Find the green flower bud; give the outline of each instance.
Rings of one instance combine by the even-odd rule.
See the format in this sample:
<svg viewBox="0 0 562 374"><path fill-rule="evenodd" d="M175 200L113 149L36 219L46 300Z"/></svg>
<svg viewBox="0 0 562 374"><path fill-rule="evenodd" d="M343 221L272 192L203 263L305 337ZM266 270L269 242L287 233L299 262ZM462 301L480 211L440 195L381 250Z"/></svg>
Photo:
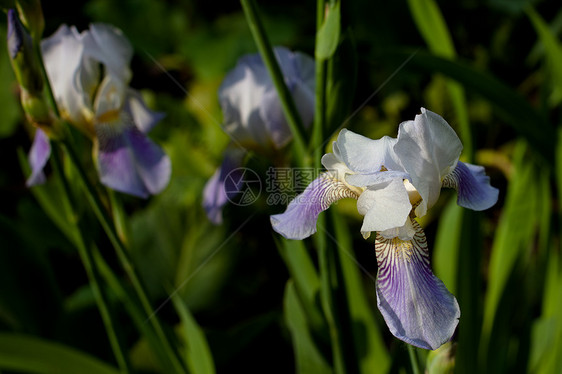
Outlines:
<svg viewBox="0 0 562 374"><path fill-rule="evenodd" d="M19 13L22 22L29 31L33 39L33 40L40 41L44 28L44 19L40 0L16 0L16 7Z"/></svg>

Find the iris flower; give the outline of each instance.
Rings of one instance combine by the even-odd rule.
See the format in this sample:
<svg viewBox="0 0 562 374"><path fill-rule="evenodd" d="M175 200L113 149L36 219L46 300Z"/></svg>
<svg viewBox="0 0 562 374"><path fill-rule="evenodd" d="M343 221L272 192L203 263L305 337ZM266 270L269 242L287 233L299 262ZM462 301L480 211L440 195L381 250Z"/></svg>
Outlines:
<svg viewBox="0 0 562 374"><path fill-rule="evenodd" d="M204 191L203 205L208 217L214 224L222 223L222 209L228 200L225 190L225 183L230 183L232 188L227 190L231 192L240 186L240 181L226 180L238 168L242 166L244 155L248 149L270 157L289 143L292 137L290 129L283 113L281 103L263 60L259 54L250 54L239 59L234 69L226 75L219 89L219 99L223 115L223 128L233 141L225 152L223 162L206 184ZM283 47L275 47L274 52L285 79L286 84L292 95L303 123L308 126L313 119L314 107L315 64L313 58L298 52L293 52Z"/></svg>
<svg viewBox="0 0 562 374"><path fill-rule="evenodd" d="M147 134L164 115L148 109L138 92L128 87L132 74L129 66L133 51L132 47L120 30L109 25L96 23L91 25L89 30L79 33L76 28L63 25L50 37L40 43L47 73L61 116L92 139L94 157L101 182L112 189L140 197L158 193L167 186L171 172L170 160L161 148L149 139ZM28 186L44 181L42 169L50 155L50 147L45 146L45 136L41 130L37 130L30 157L33 172L28 181Z"/></svg>
<svg viewBox="0 0 562 374"><path fill-rule="evenodd" d="M351 197L357 199L357 211L364 216L361 231L365 239L376 231L375 245L378 270L376 285L377 305L393 335L410 344L427 349L436 349L451 338L458 323L460 309L455 298L431 271L426 236L415 218L423 216L437 202L442 187L455 188L458 193L457 204L475 210L483 210L495 205L499 191L490 185L483 167L459 162L462 144L454 131L441 116L423 108L415 119L400 124L397 138L385 137L373 140L343 129L333 145L333 152L323 156L322 163L327 170L290 203L285 212L271 217L273 229L288 239L303 239L316 232L316 223L319 213L341 198Z"/></svg>

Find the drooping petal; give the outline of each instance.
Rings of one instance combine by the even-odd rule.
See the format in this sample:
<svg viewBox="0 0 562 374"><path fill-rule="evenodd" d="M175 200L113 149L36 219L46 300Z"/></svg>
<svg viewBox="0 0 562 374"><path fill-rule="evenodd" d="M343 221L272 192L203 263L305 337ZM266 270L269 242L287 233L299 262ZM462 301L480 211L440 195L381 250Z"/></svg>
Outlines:
<svg viewBox="0 0 562 374"><path fill-rule="evenodd" d="M301 240L315 233L317 220L320 213L325 210L334 202L346 197L355 198L359 196L344 183L336 179L329 171L322 174L307 187L304 192L291 201L284 213L271 216L271 223L274 230L288 239Z"/></svg>
<svg viewBox="0 0 562 374"><path fill-rule="evenodd" d="M238 169L242 166L242 161L245 153L244 151L232 148L226 151L221 165L207 182L203 191L203 206L209 220L215 224L221 224L223 221L222 210L224 206L229 200L229 194L237 194L242 186L241 179L242 171Z"/></svg>
<svg viewBox="0 0 562 374"><path fill-rule="evenodd" d="M423 199L414 212L419 217L424 216L429 208L434 205L440 194L442 179L454 169L462 150L462 145L456 133L442 117L421 107L421 114L416 116L414 121L408 121L400 124L397 143L393 147L406 171L411 177L411 181Z"/></svg>
<svg viewBox="0 0 562 374"><path fill-rule="evenodd" d="M352 170L356 172L364 172L371 173L380 171L383 166L388 170L402 171L403 169L397 156L393 148L398 139L385 136L380 139L374 140L355 133L344 128L339 134L334 147L337 147L341 160Z"/></svg>
<svg viewBox="0 0 562 374"><path fill-rule="evenodd" d="M494 205L497 202L499 190L490 185L490 179L485 173L484 167L461 162L459 161L455 169L443 179L443 187L453 188L458 191L458 195L457 202L460 206L474 210L479 211L487 209Z"/></svg>
<svg viewBox="0 0 562 374"><path fill-rule="evenodd" d="M30 187L36 185L44 183L46 178L43 170L51 154L51 148L49 139L45 133L38 128L35 133L34 140L29 153L28 158L32 171L32 173L26 182L26 186Z"/></svg>
<svg viewBox="0 0 562 374"><path fill-rule="evenodd" d="M412 207L402 178L394 178L369 186L359 197L357 203L357 208L359 213L365 216L361 230L364 236L373 231L381 231L404 226L409 217Z"/></svg>
<svg viewBox="0 0 562 374"><path fill-rule="evenodd" d="M426 349L436 349L451 338L458 323L460 312L458 304L454 296L448 291L443 283L432 273L430 268L426 237L418 223L414 221L413 225L416 231L414 238L410 241L403 241L397 238L386 239L378 235L375 243L377 260L379 269L376 282L377 304L389 328L393 335L409 344Z"/></svg>
<svg viewBox="0 0 562 374"><path fill-rule="evenodd" d="M164 151L137 128L133 126L116 125L103 123L95 126L97 137L95 153L97 153L98 169L102 183L115 190L141 197L146 197L151 194L156 194L162 191L168 184L171 173L171 163Z"/></svg>
<svg viewBox="0 0 562 374"><path fill-rule="evenodd" d="M139 92L132 89L127 89L126 94L127 95L124 110L130 114L136 127L142 132L146 134L161 120L165 117L165 113L155 112L149 109L146 105Z"/></svg>

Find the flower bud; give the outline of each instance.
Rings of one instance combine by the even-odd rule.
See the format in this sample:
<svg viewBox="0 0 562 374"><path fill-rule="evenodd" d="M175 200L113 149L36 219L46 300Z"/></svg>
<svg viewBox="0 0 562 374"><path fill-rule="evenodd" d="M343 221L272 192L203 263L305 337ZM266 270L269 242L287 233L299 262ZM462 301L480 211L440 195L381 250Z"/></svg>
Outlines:
<svg viewBox="0 0 562 374"><path fill-rule="evenodd" d="M22 88L20 97L22 106L26 114L27 120L33 125L41 129L52 139L60 139L62 135L62 127L59 120L55 116L50 108L46 103L43 94L35 95Z"/></svg>
<svg viewBox="0 0 562 374"><path fill-rule="evenodd" d="M29 31L33 39L34 40L39 41L43 32L44 28L44 19L40 0L16 0L16 6L18 11L22 22Z"/></svg>
<svg viewBox="0 0 562 374"><path fill-rule="evenodd" d="M19 20L15 10L11 9L8 12L8 25L7 44L11 63L17 79L21 87L33 95L39 95L42 91L43 87L43 83L41 71L33 46L32 38Z"/></svg>

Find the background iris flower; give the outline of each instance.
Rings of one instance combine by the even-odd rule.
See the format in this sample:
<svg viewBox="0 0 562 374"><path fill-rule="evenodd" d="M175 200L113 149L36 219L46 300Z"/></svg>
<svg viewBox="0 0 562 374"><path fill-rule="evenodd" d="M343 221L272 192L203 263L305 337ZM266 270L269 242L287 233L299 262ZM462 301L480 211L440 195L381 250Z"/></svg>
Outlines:
<svg viewBox="0 0 562 374"><path fill-rule="evenodd" d="M236 191L240 184L235 179L239 177L230 173L242 166L245 153L250 150L271 158L291 141L292 135L283 112L279 98L262 58L259 54L250 54L239 59L235 68L226 75L219 89L218 95L223 115L223 129L230 137L232 142L224 153L223 163L205 185L203 205L209 218L214 224L222 223L222 208L228 201L225 190L225 183L229 183L228 192ZM283 47L275 47L274 52L288 88L292 95L303 123L308 127L313 119L314 107L314 98L315 64L313 59L306 55L298 52L293 52ZM225 180L230 174L231 180Z"/></svg>
<svg viewBox="0 0 562 374"><path fill-rule="evenodd" d="M161 148L148 138L147 134L164 116L148 109L139 93L128 87L132 74L129 67L133 52L132 47L121 31L113 26L99 23L91 25L89 30L79 33L76 28L63 25L50 37L40 42L46 69L61 116L93 140L93 152L100 179L103 184L115 190L141 197L159 193L168 185L171 172L170 160ZM30 158L33 171L27 185L33 185L45 179L41 171L50 154L50 148L45 146L45 137L38 128Z"/></svg>

